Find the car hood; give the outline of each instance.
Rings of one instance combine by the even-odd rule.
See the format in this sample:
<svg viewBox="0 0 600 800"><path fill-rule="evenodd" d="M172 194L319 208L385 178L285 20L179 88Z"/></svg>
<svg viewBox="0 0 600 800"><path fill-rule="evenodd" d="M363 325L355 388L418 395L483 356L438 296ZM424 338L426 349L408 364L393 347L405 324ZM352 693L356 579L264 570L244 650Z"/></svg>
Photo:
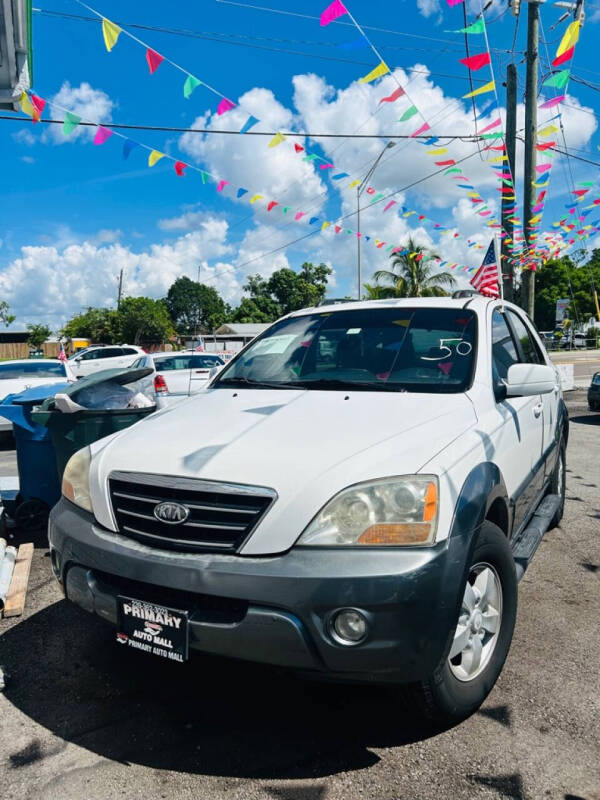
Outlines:
<svg viewBox="0 0 600 800"><path fill-rule="evenodd" d="M272 488L279 497L243 549L244 553L278 552L289 548L322 505L342 488L358 482L384 476L415 473L437 453L477 421L472 404L464 394L435 395L386 392L209 389L174 407L150 416L115 437L92 461L92 497L95 515L102 524L114 529L107 493L107 478L113 470L191 477Z"/></svg>

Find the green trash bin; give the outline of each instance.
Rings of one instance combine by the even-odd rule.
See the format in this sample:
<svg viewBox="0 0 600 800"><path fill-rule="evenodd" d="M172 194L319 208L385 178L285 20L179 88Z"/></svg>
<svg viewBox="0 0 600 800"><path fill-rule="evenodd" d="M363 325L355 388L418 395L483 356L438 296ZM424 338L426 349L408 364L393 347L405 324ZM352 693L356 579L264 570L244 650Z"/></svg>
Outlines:
<svg viewBox="0 0 600 800"><path fill-rule="evenodd" d="M70 457L78 450L104 437L128 427L155 411L156 405L140 408L102 409L85 409L66 414L55 408L54 397L50 397L31 414L32 420L48 429L55 449L58 475L60 481L66 465ZM77 381L62 392L67 395L76 403L81 392L109 381L123 386L134 383L150 374L153 369L146 367L137 369L112 369L104 370Z"/></svg>

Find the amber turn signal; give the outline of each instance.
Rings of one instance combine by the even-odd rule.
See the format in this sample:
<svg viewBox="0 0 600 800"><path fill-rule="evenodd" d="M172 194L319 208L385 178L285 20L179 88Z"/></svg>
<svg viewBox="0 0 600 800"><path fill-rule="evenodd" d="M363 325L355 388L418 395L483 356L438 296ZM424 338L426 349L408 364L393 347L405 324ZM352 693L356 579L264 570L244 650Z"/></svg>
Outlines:
<svg viewBox="0 0 600 800"><path fill-rule="evenodd" d="M364 531L357 540L359 545L400 545L423 544L428 542L431 534L431 525L427 523L409 523L405 524L384 523L372 525Z"/></svg>

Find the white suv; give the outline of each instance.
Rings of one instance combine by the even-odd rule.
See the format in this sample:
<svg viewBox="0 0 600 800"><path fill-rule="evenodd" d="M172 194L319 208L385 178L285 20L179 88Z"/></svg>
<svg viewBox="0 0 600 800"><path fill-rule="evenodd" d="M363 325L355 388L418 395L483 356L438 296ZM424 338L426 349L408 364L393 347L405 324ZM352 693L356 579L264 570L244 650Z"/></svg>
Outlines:
<svg viewBox="0 0 600 800"><path fill-rule="evenodd" d="M68 361L72 371L77 378L84 377L101 370L131 366L140 356L145 355L145 351L140 347L129 345L111 346L92 346L70 357Z"/></svg>
<svg viewBox="0 0 600 800"><path fill-rule="evenodd" d="M395 684L429 716L452 721L473 713L494 685L508 653L516 617L517 585L547 529L561 520L565 490L565 454L569 425L557 375L529 318L517 306L476 297L373 301L300 310L276 322L223 369L202 393L76 453L65 468L62 499L52 512L49 527L53 569L70 600L112 622L119 645L181 662L196 650L273 664L342 681Z"/></svg>

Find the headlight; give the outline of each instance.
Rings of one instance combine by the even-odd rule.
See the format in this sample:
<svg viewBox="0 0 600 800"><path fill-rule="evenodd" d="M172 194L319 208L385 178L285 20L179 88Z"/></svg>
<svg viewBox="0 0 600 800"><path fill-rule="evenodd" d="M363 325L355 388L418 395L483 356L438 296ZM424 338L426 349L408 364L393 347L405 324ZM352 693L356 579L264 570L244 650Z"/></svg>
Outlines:
<svg viewBox="0 0 600 800"><path fill-rule="evenodd" d="M435 541L438 516L438 478L430 475L411 475L375 480L349 487L332 498L323 508L304 531L296 544L308 546L375 546L430 545Z"/></svg>
<svg viewBox="0 0 600 800"><path fill-rule="evenodd" d="M91 456L90 447L85 447L74 454L68 461L63 475L62 484L62 494L72 502L86 510L92 512L92 507L89 486L89 476Z"/></svg>

